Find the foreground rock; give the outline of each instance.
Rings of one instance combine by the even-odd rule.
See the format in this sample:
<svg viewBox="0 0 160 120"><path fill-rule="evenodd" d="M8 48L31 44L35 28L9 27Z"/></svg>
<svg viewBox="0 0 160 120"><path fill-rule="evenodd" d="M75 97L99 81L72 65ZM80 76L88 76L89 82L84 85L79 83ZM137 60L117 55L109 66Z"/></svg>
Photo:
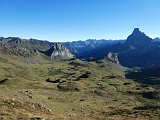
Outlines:
<svg viewBox="0 0 160 120"><path fill-rule="evenodd" d="M8 79L2 79L4 80L0 80L0 85L4 84Z"/></svg>
<svg viewBox="0 0 160 120"><path fill-rule="evenodd" d="M81 79L89 78L89 75L92 74L88 71L84 73L77 77L79 78L76 79L77 81Z"/></svg>
<svg viewBox="0 0 160 120"><path fill-rule="evenodd" d="M70 81L68 82L59 83L57 86L58 89L62 91L66 91L77 92L79 91L78 87L76 83L77 82Z"/></svg>

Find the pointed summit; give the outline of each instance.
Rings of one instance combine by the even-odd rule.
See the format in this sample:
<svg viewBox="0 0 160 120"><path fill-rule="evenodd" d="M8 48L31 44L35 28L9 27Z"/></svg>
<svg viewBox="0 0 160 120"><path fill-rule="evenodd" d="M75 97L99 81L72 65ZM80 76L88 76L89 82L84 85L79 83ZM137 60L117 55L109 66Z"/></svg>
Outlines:
<svg viewBox="0 0 160 120"><path fill-rule="evenodd" d="M138 34L143 33L138 29L140 28L134 28L132 35L133 34Z"/></svg>
<svg viewBox="0 0 160 120"><path fill-rule="evenodd" d="M139 28L134 28L134 32L139 31Z"/></svg>
<svg viewBox="0 0 160 120"><path fill-rule="evenodd" d="M132 34L128 36L128 37L125 43L127 45L137 48L148 46L152 41L152 39L147 36L142 32L138 29L140 28L135 28Z"/></svg>

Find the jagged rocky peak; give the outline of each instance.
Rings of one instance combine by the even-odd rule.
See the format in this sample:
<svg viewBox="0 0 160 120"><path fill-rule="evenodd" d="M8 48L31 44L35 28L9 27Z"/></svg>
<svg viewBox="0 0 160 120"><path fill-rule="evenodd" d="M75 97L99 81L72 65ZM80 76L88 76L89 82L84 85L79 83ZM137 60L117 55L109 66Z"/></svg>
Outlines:
<svg viewBox="0 0 160 120"><path fill-rule="evenodd" d="M70 49L68 49L63 45L59 43L54 44L50 49L48 49L45 53L46 55L51 57L52 59L59 60L70 60L75 58L75 56L68 50Z"/></svg>
<svg viewBox="0 0 160 120"><path fill-rule="evenodd" d="M119 64L118 55L119 54L115 53L109 52L107 55L107 60L108 60L114 63Z"/></svg>
<svg viewBox="0 0 160 120"><path fill-rule="evenodd" d="M142 32L138 29L140 28L135 28L132 34L128 36L128 37L125 43L127 45L132 46L136 48L148 46L150 43L151 45L152 39L145 35L146 34Z"/></svg>

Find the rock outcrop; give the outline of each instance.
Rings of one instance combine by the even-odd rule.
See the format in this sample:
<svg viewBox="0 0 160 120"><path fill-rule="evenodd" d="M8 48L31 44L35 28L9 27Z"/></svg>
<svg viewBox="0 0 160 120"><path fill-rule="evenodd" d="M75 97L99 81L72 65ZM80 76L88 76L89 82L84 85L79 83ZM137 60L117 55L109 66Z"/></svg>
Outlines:
<svg viewBox="0 0 160 120"><path fill-rule="evenodd" d="M107 59L112 62L118 64L119 64L118 55L119 54L115 53L109 52L107 55Z"/></svg>
<svg viewBox="0 0 160 120"><path fill-rule="evenodd" d="M70 60L75 58L75 56L68 50L70 49L68 49L63 45L59 43L57 43L53 45L50 49L45 52L45 54L55 60Z"/></svg>

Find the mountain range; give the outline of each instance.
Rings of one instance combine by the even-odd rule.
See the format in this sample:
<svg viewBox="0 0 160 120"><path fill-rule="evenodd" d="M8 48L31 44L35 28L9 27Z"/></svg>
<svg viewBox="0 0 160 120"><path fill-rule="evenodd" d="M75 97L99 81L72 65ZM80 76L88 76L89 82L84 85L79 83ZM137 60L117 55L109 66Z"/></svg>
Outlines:
<svg viewBox="0 0 160 120"><path fill-rule="evenodd" d="M77 54L78 58L82 58L86 60L94 60L103 59L109 52L116 53L118 54L118 58L121 65L128 67L150 67L160 65L160 43L158 38L154 39L153 39L149 37L139 30L139 28L135 28L132 34L127 37L126 41L117 42L116 44L111 44L97 47L92 50L88 50L88 51Z"/></svg>
<svg viewBox="0 0 160 120"><path fill-rule="evenodd" d="M66 51L63 54L67 54L71 56L75 56L76 58L81 59L87 61L92 61L102 59L106 57L108 53L112 52L117 54L120 64L127 67L148 67L160 65L160 42L159 38L152 39L139 30L139 28L135 28L132 34L128 36L129 37L125 40L101 40L89 39L85 41L61 42L63 43L45 41L33 39L29 39L29 40L16 37L0 38L0 48L2 53L11 54L27 57L31 57L36 55L38 53L43 53L46 55L51 57L52 53L54 52L53 48L56 50L61 51L61 55L62 51ZM60 44L57 49L56 47L55 49L55 44ZM63 57L62 56L58 58L65 58Z"/></svg>

